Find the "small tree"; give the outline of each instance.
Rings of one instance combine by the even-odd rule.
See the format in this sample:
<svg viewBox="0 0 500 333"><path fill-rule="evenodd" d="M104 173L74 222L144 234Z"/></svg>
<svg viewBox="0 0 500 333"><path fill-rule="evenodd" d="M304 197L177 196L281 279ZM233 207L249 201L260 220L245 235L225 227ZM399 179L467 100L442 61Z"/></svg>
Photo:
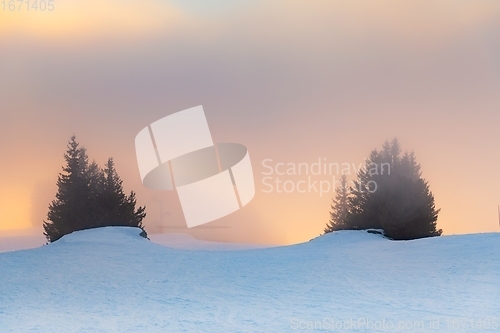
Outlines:
<svg viewBox="0 0 500 333"><path fill-rule="evenodd" d="M58 191L56 197L49 206L49 211L47 215L47 221L44 221L44 234L49 242L53 242L74 231L106 226L128 226L139 227L144 231L140 235L147 236L142 224L142 220L146 216L145 207L135 208L136 200L134 191L128 197L123 193L122 182L115 170L113 160L109 159L105 169L101 170L95 162L89 164L86 150L80 147L73 134L68 144L68 149L65 155L66 165L57 180Z"/></svg>
<svg viewBox="0 0 500 333"><path fill-rule="evenodd" d="M331 207L330 215L330 219L325 228L323 232L327 233L348 228L349 206L349 199L350 193L346 175L344 173L341 177L339 186L336 189L336 196L333 200Z"/></svg>
<svg viewBox="0 0 500 333"><path fill-rule="evenodd" d="M374 187L373 175L372 166L381 163L381 158L377 151L372 151L369 158L365 162L364 167L359 170L356 179L350 189L351 195L349 198L349 213L347 219L347 229L356 230L360 230L379 227L376 221L376 216L375 211L373 208L373 200L371 200L371 193L375 190Z"/></svg>
<svg viewBox="0 0 500 333"><path fill-rule="evenodd" d="M385 141L381 151L373 150L365 163L364 168L359 171L356 180L350 190L345 228L355 230L372 228L383 229L385 236L398 240L414 239L441 235L442 230L436 228L439 211L435 206L433 195L426 180L421 177L420 165L417 163L413 152L401 154L401 149L397 139L393 139L390 143Z"/></svg>
<svg viewBox="0 0 500 333"><path fill-rule="evenodd" d="M124 194L123 188L122 186L123 182L117 173L114 166L114 162L112 158L109 158L103 171L103 179L99 203L100 219L100 225L133 226L143 228L142 221L145 216L145 207L139 207L137 210L135 209L136 203L135 193L132 191L128 196Z"/></svg>
<svg viewBox="0 0 500 333"><path fill-rule="evenodd" d="M47 216L47 221L44 221L44 234L48 241L52 242L57 240L64 235L76 230L87 223L86 219L87 215L86 211L90 189L87 176L88 168L88 160L85 149L80 148L74 135L69 142L67 151L64 156L66 161L66 165L63 169L63 173L59 174L57 182L58 190L56 195L56 199L51 202Z"/></svg>

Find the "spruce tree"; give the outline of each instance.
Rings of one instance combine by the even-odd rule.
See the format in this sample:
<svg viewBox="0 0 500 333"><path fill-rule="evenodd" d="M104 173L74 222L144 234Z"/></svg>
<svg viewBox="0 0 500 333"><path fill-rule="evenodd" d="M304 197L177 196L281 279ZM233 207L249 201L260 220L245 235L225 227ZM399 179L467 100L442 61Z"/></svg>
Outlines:
<svg viewBox="0 0 500 333"><path fill-rule="evenodd" d="M363 169L358 172L357 179L351 189L352 194L349 200L349 206L346 229L365 229L372 228L383 229L386 236L393 239L402 240L442 235L442 230L435 228L439 212L434 203L434 197L426 180L421 177L421 166L417 163L413 152L402 154L398 140L394 139L390 142L385 142L381 151L373 150L366 161Z"/></svg>
<svg viewBox="0 0 500 333"><path fill-rule="evenodd" d="M135 210L136 202L135 194L133 191L127 196L123 190L123 182L117 173L114 166L114 162L111 157L107 162L103 171L102 191L100 201L101 223L106 225L125 226L133 226L143 229L142 221L145 216L145 207L140 207Z"/></svg>
<svg viewBox="0 0 500 333"><path fill-rule="evenodd" d="M44 229L44 234L48 241L52 242L57 240L64 235L80 229L88 222L86 213L90 189L87 176L88 166L88 160L85 149L81 148L73 135L68 144L68 149L64 156L66 163L62 173L58 177L57 183L58 191L56 195L56 199L50 203L47 218L43 225Z"/></svg>
<svg viewBox="0 0 500 333"><path fill-rule="evenodd" d="M341 177L339 186L336 189L336 197L331 201L333 201L331 206L330 219L325 228L323 232L328 233L334 231L345 229L348 227L347 222L349 211L349 197L350 193L346 175L344 173Z"/></svg>
<svg viewBox="0 0 500 333"><path fill-rule="evenodd" d="M357 174L357 180L354 181L350 189L351 195L349 198L349 212L347 220L348 229L359 230L373 228L379 228L376 219L375 212L373 208L373 200L371 200L371 196L372 192L376 191L374 177L373 166L381 163L381 155L375 150L371 152L371 153L368 159L366 159L364 167L359 170Z"/></svg>
<svg viewBox="0 0 500 333"><path fill-rule="evenodd" d="M136 209L136 200L134 191L127 196L123 191L123 183L115 170L113 160L109 159L104 169L100 169L95 162L89 163L85 148L79 146L74 135L68 143L68 149L65 155L66 165L57 180L58 191L55 200L50 204L47 219L44 223L44 234L49 242L53 242L65 235L74 231L107 226L127 226L138 227L142 229L141 236L148 237L141 222L146 215L144 206Z"/></svg>

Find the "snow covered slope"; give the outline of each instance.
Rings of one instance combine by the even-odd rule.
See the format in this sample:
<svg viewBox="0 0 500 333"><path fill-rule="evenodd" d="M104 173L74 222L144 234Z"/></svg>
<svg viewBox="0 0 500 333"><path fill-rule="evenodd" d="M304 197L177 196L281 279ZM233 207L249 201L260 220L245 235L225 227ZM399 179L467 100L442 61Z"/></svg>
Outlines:
<svg viewBox="0 0 500 333"><path fill-rule="evenodd" d="M76 232L42 248L0 254L0 332L285 332L300 330L373 332L382 331L428 332L437 330L451 332L500 331L500 233L442 237L402 242L389 241L380 236L360 231L337 232L294 246L238 251L188 251L163 247L140 237L138 229L115 227Z"/></svg>
<svg viewBox="0 0 500 333"><path fill-rule="evenodd" d="M164 234L149 234L148 236L152 242L174 249L193 250L211 250L216 251L243 250L272 247L271 245L264 245L240 243L230 243L199 240L187 234L179 233L166 233ZM12 236L8 237L4 236L0 236L0 253L41 247L47 242L45 236L40 232L34 235Z"/></svg>
<svg viewBox="0 0 500 333"><path fill-rule="evenodd" d="M150 234L148 236L152 242L171 248L187 250L207 250L216 251L239 250L246 250L251 249L271 247L272 246L267 246L254 244L236 243L230 243L199 240L187 234L179 233L166 233L162 234Z"/></svg>

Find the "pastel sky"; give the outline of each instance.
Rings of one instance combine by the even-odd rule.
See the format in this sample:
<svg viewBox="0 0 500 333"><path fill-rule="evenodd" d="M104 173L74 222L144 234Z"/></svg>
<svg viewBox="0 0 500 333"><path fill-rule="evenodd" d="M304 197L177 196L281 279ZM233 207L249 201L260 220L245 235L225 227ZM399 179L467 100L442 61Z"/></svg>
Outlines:
<svg viewBox="0 0 500 333"><path fill-rule="evenodd" d="M331 193L265 193L264 174L269 170L262 164L318 162L361 164L372 149L379 148L386 139L397 137L405 149L414 151L441 211L437 225L447 234L499 231L497 208L500 200L500 1L445 0L370 1L209 1L182 1L54 0L54 12L0 10L0 234L39 232L49 204L57 190L55 184L69 137L74 133L91 157L102 165L111 155L128 191L136 190L139 203L147 205L146 229L150 232L186 232L198 238L229 241L286 244L306 241L320 234L329 217ZM135 157L134 137L142 128L166 115L202 104L215 142L238 142L248 147L255 175L256 195L252 202L237 212L199 228L187 229L176 193L149 190L142 186ZM279 178L297 183L308 176L283 176ZM331 175L320 175L313 179L331 181Z"/></svg>

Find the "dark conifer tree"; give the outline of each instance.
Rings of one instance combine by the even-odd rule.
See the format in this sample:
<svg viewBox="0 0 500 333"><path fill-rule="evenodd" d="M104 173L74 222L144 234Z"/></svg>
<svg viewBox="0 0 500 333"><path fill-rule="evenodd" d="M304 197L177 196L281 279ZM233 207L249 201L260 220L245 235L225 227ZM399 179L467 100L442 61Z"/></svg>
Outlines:
<svg viewBox="0 0 500 333"><path fill-rule="evenodd" d="M75 136L72 136L68 144L68 149L65 155L66 165L57 180L58 191L55 200L50 204L47 219L44 223L44 234L49 242L55 241L65 235L74 231L106 226L128 226L139 227L144 231L140 234L147 237L141 221L146 217L145 207L136 208L136 200L134 191L128 196L124 194L121 180L115 169L113 160L109 159L103 171L94 161L89 165L86 150L80 147L76 140Z"/></svg>
<svg viewBox="0 0 500 333"><path fill-rule="evenodd" d="M85 176L88 169L88 160L85 149L81 148L77 142L75 136L72 136L68 144L68 149L64 156L66 163L62 173L58 177L57 183L58 189L55 200L53 200L49 206L49 211L47 217L47 221L44 221L44 234L48 241L52 242L57 240L64 235L80 228L86 224L87 215L86 212L89 193L89 185Z"/></svg>
<svg viewBox="0 0 500 333"><path fill-rule="evenodd" d="M372 228L378 228L378 227L371 197L372 192L377 190L374 178L377 172L372 166L379 164L381 160L381 155L375 150L370 153L369 158L365 160L365 166L358 171L357 178L353 183L350 190L352 195L349 198L349 215L347 219L348 229L357 230Z"/></svg>
<svg viewBox="0 0 500 333"><path fill-rule="evenodd" d="M135 194L133 191L127 196L123 190L123 182L117 173L114 166L114 162L111 157L107 162L103 172L103 176L102 191L100 201L101 219L103 224L121 226L131 226L143 228L142 221L145 216L145 207L135 208L136 204Z"/></svg>
<svg viewBox="0 0 500 333"><path fill-rule="evenodd" d="M351 189L351 196L349 200L349 213L347 218L346 229L365 229L372 228L383 229L386 236L397 240L412 239L441 235L442 230L435 229L439 211L435 207L433 195L429 188L427 181L421 177L420 165L417 163L413 152L402 154L398 140L394 139L390 142L385 142L381 151L373 150L366 161L363 169L358 172L358 177Z"/></svg>
<svg viewBox="0 0 500 333"><path fill-rule="evenodd" d="M341 177L339 186L336 189L336 197L334 198L331 206L330 219L325 228L323 232L328 233L334 231L346 229L348 227L347 223L348 223L347 219L349 214L349 198L350 194L349 187L346 175L344 173Z"/></svg>

